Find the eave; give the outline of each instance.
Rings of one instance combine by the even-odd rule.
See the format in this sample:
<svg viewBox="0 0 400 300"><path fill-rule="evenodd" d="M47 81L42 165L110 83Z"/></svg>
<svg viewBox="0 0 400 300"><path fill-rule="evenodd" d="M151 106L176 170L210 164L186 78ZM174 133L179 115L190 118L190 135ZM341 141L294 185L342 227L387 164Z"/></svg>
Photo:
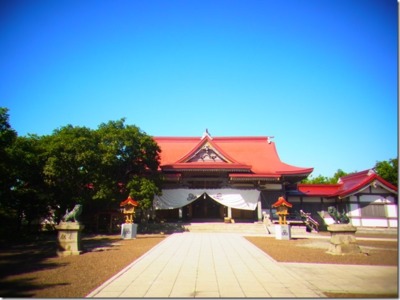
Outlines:
<svg viewBox="0 0 400 300"><path fill-rule="evenodd" d="M298 176L307 176L309 175L313 172L314 168L308 168L306 169L295 170L287 171L288 170L282 171L277 171L275 172L282 175L291 176L291 175Z"/></svg>
<svg viewBox="0 0 400 300"><path fill-rule="evenodd" d="M253 180L261 181L276 182L280 180L282 178L278 175L262 174L229 174L229 179L232 181L255 181Z"/></svg>
<svg viewBox="0 0 400 300"><path fill-rule="evenodd" d="M231 172L244 172L246 173L251 172L251 166L241 164L233 163L197 163L191 162L193 163L177 163L166 165L161 166L162 171L176 171L174 172L183 171L202 171L206 172L210 171Z"/></svg>

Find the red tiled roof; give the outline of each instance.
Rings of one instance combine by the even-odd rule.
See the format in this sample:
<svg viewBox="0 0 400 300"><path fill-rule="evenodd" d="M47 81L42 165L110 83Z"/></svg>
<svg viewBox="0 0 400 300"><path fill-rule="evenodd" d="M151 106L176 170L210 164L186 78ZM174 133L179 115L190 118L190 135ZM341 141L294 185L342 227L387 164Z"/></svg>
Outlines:
<svg viewBox="0 0 400 300"><path fill-rule="evenodd" d="M279 197L277 201L271 205L273 206L271 207L285 206L291 208L293 205L285 200L284 197Z"/></svg>
<svg viewBox="0 0 400 300"><path fill-rule="evenodd" d="M397 187L386 181L378 175L372 170L367 170L360 172L341 177L339 180L339 184L342 184L338 192L338 197L343 198L358 191L363 189L371 184L375 180L379 182L388 189L397 192Z"/></svg>
<svg viewBox="0 0 400 300"><path fill-rule="evenodd" d="M298 184L298 191L308 196L316 196L335 197L344 198L351 195L356 193L366 188L375 181L379 182L382 186L391 191L397 193L398 188L386 181L378 175L372 170L367 170L351 174L340 178L338 184Z"/></svg>
<svg viewBox="0 0 400 300"><path fill-rule="evenodd" d="M269 141L267 137L215 137L211 138L207 136L203 139L196 137L153 137L161 149L160 158L160 165L162 170L167 168L172 170L189 169L216 169L233 170L229 172L247 172L247 176L254 176L259 177L259 175L273 177L279 177L282 175L309 175L313 170L313 168L303 168L290 165L282 162L279 157L274 142ZM206 141L214 147L229 162L220 162L216 163L208 162L186 162L188 158L196 152Z"/></svg>
<svg viewBox="0 0 400 300"><path fill-rule="evenodd" d="M298 191L309 196L331 196L336 194L341 186L340 184L298 184Z"/></svg>
<svg viewBox="0 0 400 300"><path fill-rule="evenodd" d="M128 196L128 198L120 203L121 208L123 206L125 206L129 204L134 206L138 206L140 204L135 200L130 197L132 196Z"/></svg>

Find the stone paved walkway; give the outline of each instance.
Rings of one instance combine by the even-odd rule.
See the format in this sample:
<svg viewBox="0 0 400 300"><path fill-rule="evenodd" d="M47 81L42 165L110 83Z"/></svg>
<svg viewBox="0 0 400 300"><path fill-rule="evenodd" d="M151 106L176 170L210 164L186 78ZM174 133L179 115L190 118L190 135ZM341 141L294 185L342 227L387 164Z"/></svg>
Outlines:
<svg viewBox="0 0 400 300"><path fill-rule="evenodd" d="M370 293L397 293L397 267L382 267L278 263L240 235L225 233L178 233L170 236L137 260L88 295L87 297L163 297L198 297L202 298L239 297L265 298L269 297L290 298L300 297L313 298L325 297L323 291L339 292Z"/></svg>

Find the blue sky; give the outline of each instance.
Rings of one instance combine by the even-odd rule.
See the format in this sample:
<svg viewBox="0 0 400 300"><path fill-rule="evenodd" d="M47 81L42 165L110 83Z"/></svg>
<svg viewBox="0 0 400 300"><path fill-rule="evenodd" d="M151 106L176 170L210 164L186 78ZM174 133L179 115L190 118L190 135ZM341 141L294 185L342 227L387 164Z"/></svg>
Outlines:
<svg viewBox="0 0 400 300"><path fill-rule="evenodd" d="M201 136L207 127L212 136L273 136L282 161L300 167L314 167L313 176L332 176L338 168L348 172L359 171L373 167L376 162L397 157L398 143L397 0L291 0L135 1L2 1L0 9L0 105L9 109L11 126L22 136L29 133L41 135L51 134L54 129L70 124L95 128L101 123L126 117L126 123L136 125L151 136Z"/></svg>

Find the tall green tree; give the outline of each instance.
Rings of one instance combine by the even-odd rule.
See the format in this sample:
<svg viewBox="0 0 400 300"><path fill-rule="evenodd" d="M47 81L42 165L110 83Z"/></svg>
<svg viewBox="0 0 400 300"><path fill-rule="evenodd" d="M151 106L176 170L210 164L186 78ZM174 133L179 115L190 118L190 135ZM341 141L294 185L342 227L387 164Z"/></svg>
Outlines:
<svg viewBox="0 0 400 300"><path fill-rule="evenodd" d="M13 184L13 180L11 179L9 175L13 168L13 164L10 153L10 148L14 143L17 138L17 134L15 130L12 129L9 123L9 118L8 109L0 106L0 199L4 200L8 195Z"/></svg>
<svg viewBox="0 0 400 300"><path fill-rule="evenodd" d="M398 185L398 171L399 173L398 164L398 158L393 158L395 159L390 159L387 161L379 161L376 163L374 168L377 174L387 181L391 183L396 186Z"/></svg>
<svg viewBox="0 0 400 300"><path fill-rule="evenodd" d="M125 119L110 121L99 126L97 130L93 130L83 127L66 126L54 131L52 135L44 138L44 143L46 147L46 162L44 168L45 180L51 192L59 207L59 218L67 209L71 209L75 203L83 204L83 214L88 216L98 211L118 208L118 204L129 195L134 196L139 201L141 210L151 209L153 196L159 192L160 181L158 172L160 149L151 137L142 132L138 127L125 124Z"/></svg>
<svg viewBox="0 0 400 300"><path fill-rule="evenodd" d="M8 109L0 106L0 233L8 231L8 225L11 225L16 218L16 212L12 211L13 197L13 188L15 181L11 174L13 173L14 167L11 155L11 148L17 138L17 134L15 130L12 129L9 123L9 118Z"/></svg>
<svg viewBox="0 0 400 300"><path fill-rule="evenodd" d="M101 124L96 130L68 125L55 130L51 135L41 136L29 135L25 137L18 137L16 132L10 126L7 108L0 108L0 220L13 220L18 228L24 222L28 224L47 216L48 212L55 209L57 222L67 209L71 209L76 204L84 204L83 213L89 216L99 210L119 208L119 203L129 195L139 201L143 216L147 216L151 213L154 194L160 194L161 178L158 171L160 149L154 140L136 126L126 125L124 119Z"/></svg>
<svg viewBox="0 0 400 300"><path fill-rule="evenodd" d="M115 201L120 201L130 195L139 202L140 209L143 213L142 216L149 216L152 209L152 201L155 194L160 194L161 179L158 170L160 148L154 140L135 126L125 124L125 119L101 124L96 132L99 137L99 150L102 156L101 165L102 173L98 173L99 177L96 181L95 185L97 188L95 198L105 198Z"/></svg>
<svg viewBox="0 0 400 300"><path fill-rule="evenodd" d="M52 135L43 138L43 142L46 148L45 153L46 160L43 171L45 177L45 181L48 186L48 190L54 200L54 204L57 208L57 220L65 213L66 209L70 209L76 204L80 204L87 205L91 200L93 193L91 186L95 177L97 172L102 172L98 168L98 162L100 159L98 151L98 144L93 131L85 127L73 127L71 124L54 131Z"/></svg>
<svg viewBox="0 0 400 300"><path fill-rule="evenodd" d="M0 227L6 231L14 234L21 231L23 225L32 225L33 221L38 221L48 213L49 207L49 199L43 179L43 168L44 162L42 154L43 150L41 147L40 138L36 136L19 137L16 132L12 129L8 121L8 110L5 108L0 108L0 202ZM31 230L31 226L26 226Z"/></svg>
<svg viewBox="0 0 400 300"><path fill-rule="evenodd" d="M25 137L18 137L10 149L10 154L14 167L8 176L13 180L12 191L9 204L10 213L14 212L19 229L24 222L28 226L28 229L32 229L32 223L39 224L40 220L48 216L51 205L51 199L44 181L43 170L45 160L43 155L44 151L42 147L41 139L37 136L32 135Z"/></svg>

